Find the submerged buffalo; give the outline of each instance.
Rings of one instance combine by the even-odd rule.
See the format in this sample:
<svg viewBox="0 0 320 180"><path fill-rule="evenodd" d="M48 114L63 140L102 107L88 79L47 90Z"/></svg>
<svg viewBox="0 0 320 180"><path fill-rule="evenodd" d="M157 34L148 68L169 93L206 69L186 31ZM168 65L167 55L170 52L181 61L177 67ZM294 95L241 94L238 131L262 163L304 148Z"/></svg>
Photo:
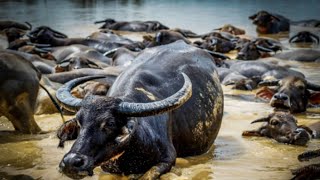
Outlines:
<svg viewBox="0 0 320 180"><path fill-rule="evenodd" d="M204 153L210 148L216 137L220 128L223 111L223 94L212 57L206 52L179 41L171 44L144 50L135 60L135 64L131 66L118 77L108 92L107 96L88 96L82 100L71 97L68 91L76 84L95 77L73 80L65 85L62 89L58 90L57 97L68 109L79 109L75 118L69 121L60 128L58 135L62 141L77 138L71 149L63 158L59 166L63 173L72 178L82 178L88 175L92 175L95 167L100 165L103 170L113 173L121 173L128 174L145 173L142 179L155 179L164 173L168 172L174 164L177 156L190 156Z"/></svg>
<svg viewBox="0 0 320 180"><path fill-rule="evenodd" d="M289 41L291 43L314 43L319 44L319 36L316 35L308 31L302 31L298 33L290 38Z"/></svg>
<svg viewBox="0 0 320 180"><path fill-rule="evenodd" d="M320 86L309 82L303 78L295 76L289 76L280 80L264 81L260 82L260 86L276 86L276 89L272 89L265 87L261 89L257 92L257 96L262 98L269 99L271 106L277 109L286 109L293 113L304 112L307 108L310 103L314 105L320 103L320 93L317 91L320 91Z"/></svg>
<svg viewBox="0 0 320 180"><path fill-rule="evenodd" d="M244 131L242 135L243 136L252 136L265 137L272 138L281 143L285 143L289 144L300 145L302 146L307 144L312 137L313 139L313 133L311 129L307 127L302 125L300 126L297 125L297 121L295 117L289 112L283 111L275 111L275 112L271 114L266 117L261 118L254 121L250 124L261 122L266 123L257 130L245 131Z"/></svg>
<svg viewBox="0 0 320 180"><path fill-rule="evenodd" d="M230 24L226 24L221 27L214 30L218 30L220 32L227 32L234 35L243 35L245 34L245 30L238 28Z"/></svg>
<svg viewBox="0 0 320 180"><path fill-rule="evenodd" d="M67 38L67 36L46 26L41 26L32 31L28 34L28 36L33 43L46 44L52 46L67 46L77 44L88 46L102 53L104 53L113 49L120 47L125 47L136 51L139 50L144 49L144 47L141 43L137 42L130 44L119 42L112 42L102 41L94 39L82 38Z"/></svg>
<svg viewBox="0 0 320 180"><path fill-rule="evenodd" d="M238 60L236 61L230 61L224 62L227 68L217 68L220 80L222 84L227 85L234 85L233 88L243 90L252 90L258 87L258 84L262 81L270 79L280 79L284 78L288 76L296 76L302 78L306 77L302 73L289 68L285 66L282 66L276 63L268 62L264 60L248 61L242 61Z"/></svg>
<svg viewBox="0 0 320 180"><path fill-rule="evenodd" d="M120 21L118 22L113 19L104 19L106 20L96 21L95 24L101 23L105 23L99 28L102 29L107 29L123 31L142 32L153 32L166 29L170 29L168 27L164 25L157 21L133 21L129 22L125 21Z"/></svg>
<svg viewBox="0 0 320 180"><path fill-rule="evenodd" d="M260 11L255 14L249 17L253 22L253 24L257 26L256 31L261 34L275 34L281 32L288 32L290 29L290 20L281 15L270 13L266 11Z"/></svg>

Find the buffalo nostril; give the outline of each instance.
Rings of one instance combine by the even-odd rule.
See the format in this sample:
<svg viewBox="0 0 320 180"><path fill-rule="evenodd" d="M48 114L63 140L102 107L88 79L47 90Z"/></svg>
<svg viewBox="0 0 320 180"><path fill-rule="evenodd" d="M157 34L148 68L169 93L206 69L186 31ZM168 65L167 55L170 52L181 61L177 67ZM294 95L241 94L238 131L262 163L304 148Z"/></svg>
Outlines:
<svg viewBox="0 0 320 180"><path fill-rule="evenodd" d="M74 166L76 167L80 167L84 165L84 159L83 159L79 157L75 157L73 163Z"/></svg>
<svg viewBox="0 0 320 180"><path fill-rule="evenodd" d="M282 96L281 99L283 100L287 100L289 98L286 96Z"/></svg>

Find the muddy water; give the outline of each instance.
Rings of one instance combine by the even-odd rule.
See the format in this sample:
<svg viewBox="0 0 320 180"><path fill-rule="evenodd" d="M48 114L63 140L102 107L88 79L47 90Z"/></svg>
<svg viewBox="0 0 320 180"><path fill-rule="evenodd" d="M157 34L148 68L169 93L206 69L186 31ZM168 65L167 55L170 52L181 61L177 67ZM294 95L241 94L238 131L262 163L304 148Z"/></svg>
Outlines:
<svg viewBox="0 0 320 180"><path fill-rule="evenodd" d="M164 1L160 3L156 1L109 1L104 3L93 1L66 1L58 3L51 1L29 0L31 1L0 1L0 19L12 19L20 21L28 21L35 25L49 25L73 37L84 37L97 30L98 25L92 25L93 21L109 17L121 20L158 20L171 27L179 27L193 30L198 33L203 33L227 23L231 23L245 29L250 36L256 36L254 28L247 19L248 16L261 9L271 10L283 14L292 19L318 18L319 9L318 2L313 0L307 1L294 1L289 8L285 1L254 1L248 2L233 0L227 4L216 1L204 1L200 4L196 1ZM171 171L160 178L165 179L280 179L289 179L291 175L290 170L315 161L304 163L297 162L297 155L307 150L315 149L320 147L320 140L313 140L305 147L280 144L273 140L262 138L242 138L240 133L244 130L253 129L259 125L249 125L252 120L266 115L272 111L268 104L254 100L253 92L231 90L229 87L223 87L225 95L225 111L222 125L219 135L210 151L200 156L184 158L178 158L176 164ZM55 135L55 131L61 123L59 115L47 115L35 116L40 128L50 133L39 135L21 135L13 133L11 124L4 118L0 118L0 177L7 178L20 174L28 175L36 179L69 179L58 172L58 165L62 157L70 148L73 142L67 142L64 149L57 149L58 141ZM308 80L320 84L319 63L300 63L288 61L281 61L306 74ZM320 121L320 109L308 109L308 112L296 115L300 124ZM94 177L86 179L127 179L128 177L112 175L102 172L100 168L96 168ZM141 39L141 34L132 34L124 33L124 35L137 40ZM289 45L285 37L276 37L288 48L296 48ZM320 30L312 30L317 34ZM292 29L297 32L300 29Z"/></svg>

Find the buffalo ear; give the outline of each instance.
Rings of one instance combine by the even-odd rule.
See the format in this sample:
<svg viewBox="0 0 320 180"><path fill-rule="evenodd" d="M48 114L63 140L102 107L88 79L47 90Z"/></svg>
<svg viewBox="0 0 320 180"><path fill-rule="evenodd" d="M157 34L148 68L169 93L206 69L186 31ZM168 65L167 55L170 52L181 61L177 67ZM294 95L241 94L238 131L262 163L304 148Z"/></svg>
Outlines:
<svg viewBox="0 0 320 180"><path fill-rule="evenodd" d="M273 15L271 15L272 20L279 21L281 20L277 17Z"/></svg>
<svg viewBox="0 0 320 180"><path fill-rule="evenodd" d="M262 99L271 100L271 99L275 93L275 91L265 86L266 87L263 87L257 90L257 91L255 96Z"/></svg>
<svg viewBox="0 0 320 180"><path fill-rule="evenodd" d="M76 121L76 119L72 119L68 121L67 121L59 128L57 132L57 136L60 140L58 147L64 148L64 142L67 140L72 140L76 139L79 133L80 129Z"/></svg>
<svg viewBox="0 0 320 180"><path fill-rule="evenodd" d="M121 144L122 144L128 141L130 137L135 130L136 125L136 121L132 120L128 121L126 125L121 128L121 132L120 133L115 139L116 143Z"/></svg>
<svg viewBox="0 0 320 180"><path fill-rule="evenodd" d="M243 131L242 136L248 136L246 137L252 136L261 137L262 135L261 136L260 131L254 130L250 131Z"/></svg>
<svg viewBox="0 0 320 180"><path fill-rule="evenodd" d="M315 92L311 93L311 94L309 98L309 103L313 105L319 105L320 103L320 92Z"/></svg>

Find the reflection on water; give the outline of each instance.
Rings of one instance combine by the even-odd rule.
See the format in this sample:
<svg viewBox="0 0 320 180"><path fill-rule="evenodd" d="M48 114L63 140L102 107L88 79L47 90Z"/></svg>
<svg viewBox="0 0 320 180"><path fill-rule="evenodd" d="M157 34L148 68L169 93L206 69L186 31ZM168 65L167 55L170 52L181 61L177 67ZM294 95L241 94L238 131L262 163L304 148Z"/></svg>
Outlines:
<svg viewBox="0 0 320 180"><path fill-rule="evenodd" d="M296 20L319 17L320 7L317 0L301 1L295 0L290 2L290 8L288 2L272 0L266 1L253 1L231 0L227 3L223 1L201 1L191 0L187 1L177 0L172 1L140 0L118 0L108 1L86 0L53 1L41 0L14 0L12 1L0 1L0 19L10 19L23 22L28 20L35 26L48 25L71 36L80 36L84 37L97 30L98 25L93 25L93 21L108 18L114 18L118 20L158 20L171 27L179 27L192 30L198 33L206 32L228 23L244 28L251 35L256 35L254 27L247 17L261 9L279 13ZM251 120L267 115L273 110L266 103L249 101L254 99L252 92L236 91L224 86L225 100L225 113L221 129L218 137L210 151L203 155L185 158L178 158L176 165L171 171L160 178L165 179L236 179L285 179L289 179L291 175L290 170L309 163L299 163L296 156L306 150L312 150L320 147L320 140L312 140L307 147L301 147L280 144L272 140L264 138L241 138L242 130L254 129L260 125L250 125ZM58 140L53 132L43 135L28 136L4 132L0 132L0 178L20 174L30 175L34 178L49 179L69 179L58 172L58 164L65 153L70 149L72 142L66 142L65 149L57 149ZM296 69L303 72L311 82L320 84L319 71L320 63L301 63L284 61ZM59 115L49 115L35 116L40 128L47 131L55 131L61 123ZM308 123L320 120L320 109L311 109L306 113L296 115L301 123ZM127 177L111 175L103 172L97 167L93 179L127 179ZM0 118L0 131L13 129L11 125L5 118ZM286 38L278 37L287 48L291 48ZM142 34L129 34L124 35L136 39ZM300 29L293 29L291 35ZM231 95L243 95L236 98Z"/></svg>

